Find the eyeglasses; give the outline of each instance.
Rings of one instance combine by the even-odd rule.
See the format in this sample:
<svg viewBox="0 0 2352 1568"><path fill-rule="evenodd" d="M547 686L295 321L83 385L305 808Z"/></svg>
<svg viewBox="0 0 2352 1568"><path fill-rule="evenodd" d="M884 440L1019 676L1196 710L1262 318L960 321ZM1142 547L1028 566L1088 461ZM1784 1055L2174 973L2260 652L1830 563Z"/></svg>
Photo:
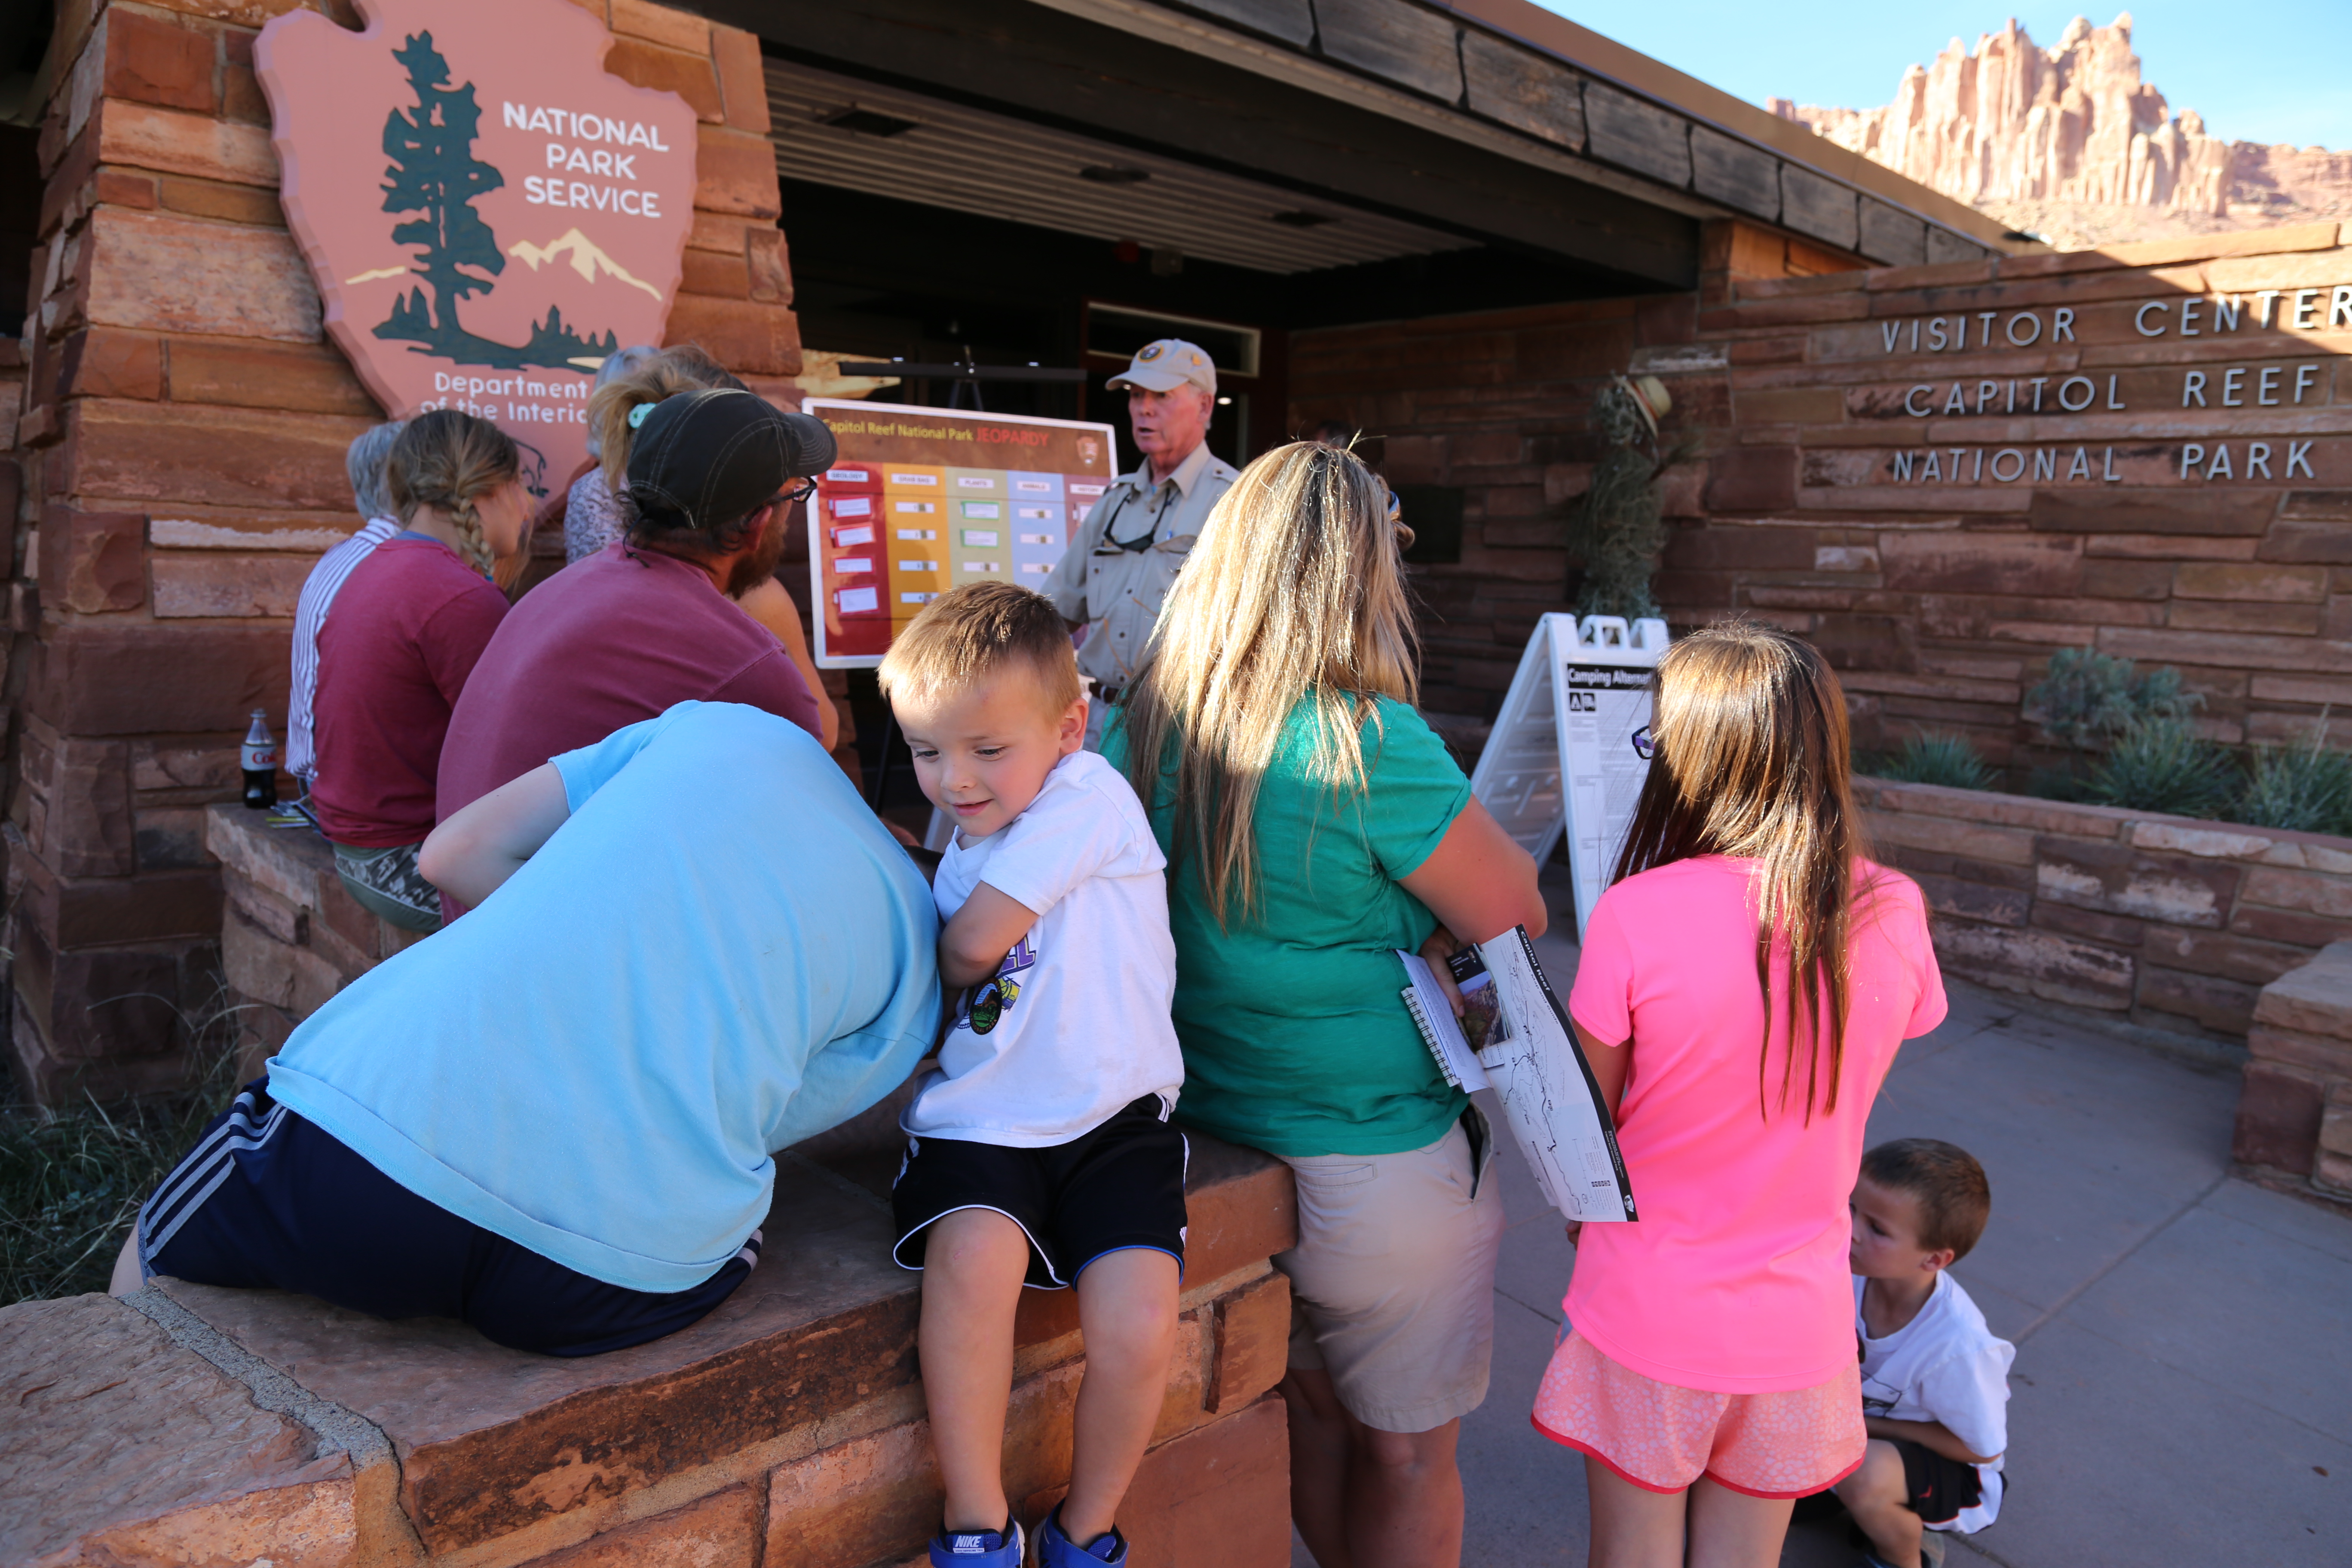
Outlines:
<svg viewBox="0 0 2352 1568"><path fill-rule="evenodd" d="M775 504L793 505L805 500L817 492L818 485L814 479L805 479L782 491L777 497Z"/></svg>
<svg viewBox="0 0 2352 1568"><path fill-rule="evenodd" d="M1633 748L1638 756L1645 761L1653 759L1656 749L1656 742L1648 726L1643 726L1635 731L1630 738Z"/></svg>

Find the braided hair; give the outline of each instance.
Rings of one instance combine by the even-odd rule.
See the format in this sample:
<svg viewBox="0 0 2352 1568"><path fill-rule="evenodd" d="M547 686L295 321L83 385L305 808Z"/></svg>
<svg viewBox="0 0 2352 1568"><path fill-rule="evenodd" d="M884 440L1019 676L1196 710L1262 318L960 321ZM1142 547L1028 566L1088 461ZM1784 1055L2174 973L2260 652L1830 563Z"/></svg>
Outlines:
<svg viewBox="0 0 2352 1568"><path fill-rule="evenodd" d="M520 473L520 451L512 439L492 424L457 410L440 408L411 419L394 443L384 468L385 487L394 512L405 527L421 508L446 512L459 534L461 557L478 572L488 576L495 560L475 509L478 499L514 480Z"/></svg>

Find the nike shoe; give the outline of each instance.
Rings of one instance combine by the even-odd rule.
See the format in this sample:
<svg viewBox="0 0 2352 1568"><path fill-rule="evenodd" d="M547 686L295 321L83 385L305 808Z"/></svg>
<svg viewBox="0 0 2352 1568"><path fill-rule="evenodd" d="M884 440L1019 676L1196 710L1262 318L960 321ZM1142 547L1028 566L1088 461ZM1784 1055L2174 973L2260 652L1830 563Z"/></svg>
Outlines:
<svg viewBox="0 0 2352 1568"><path fill-rule="evenodd" d="M1104 1563L1121 1568L1129 1562L1129 1542L1115 1527L1085 1548L1072 1542L1061 1527L1058 1504L1041 1523L1035 1540L1035 1568L1097 1568Z"/></svg>
<svg viewBox="0 0 2352 1568"><path fill-rule="evenodd" d="M1016 1521L1009 1521L1003 1531L943 1531L930 1540L929 1551L931 1568L1021 1568L1024 1561L1024 1536Z"/></svg>

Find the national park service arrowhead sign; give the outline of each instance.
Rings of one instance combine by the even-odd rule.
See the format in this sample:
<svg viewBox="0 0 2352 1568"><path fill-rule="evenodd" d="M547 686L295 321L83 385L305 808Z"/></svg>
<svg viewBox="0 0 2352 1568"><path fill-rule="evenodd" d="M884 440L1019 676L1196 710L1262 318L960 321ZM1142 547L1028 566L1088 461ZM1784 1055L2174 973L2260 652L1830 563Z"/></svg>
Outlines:
<svg viewBox="0 0 2352 1568"><path fill-rule="evenodd" d="M285 211L318 280L328 330L375 397L395 417L454 406L492 420L526 447L526 477L541 491L561 483L585 454L587 395L596 367L619 347L661 341L694 208L696 113L677 94L632 86L603 69L613 36L570 0L358 0L366 28L355 34L307 9L279 15L258 36L255 65L271 106Z"/></svg>

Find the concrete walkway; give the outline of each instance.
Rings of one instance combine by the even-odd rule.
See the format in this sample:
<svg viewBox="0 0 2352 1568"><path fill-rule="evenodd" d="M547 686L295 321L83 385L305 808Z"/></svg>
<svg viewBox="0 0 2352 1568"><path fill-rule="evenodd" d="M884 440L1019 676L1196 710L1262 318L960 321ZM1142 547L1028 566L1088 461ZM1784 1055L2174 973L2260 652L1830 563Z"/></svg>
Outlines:
<svg viewBox="0 0 2352 1568"><path fill-rule="evenodd" d="M2352 1563L2352 1218L2227 1175L2236 1074L2199 1068L2019 1010L1998 994L1955 986L1948 1022L1903 1050L1872 1115L1871 1140L1932 1135L1963 1145L1986 1164L1995 1213L1984 1241L1955 1270L2000 1334L2015 1342L2008 1468L2015 1488L1996 1526L1952 1543L1952 1568L2222 1568ZM1473 1568L1585 1563L1587 1512L1580 1458L1537 1435L1528 1406L1553 1342L1574 1254L1516 1153L1506 1155L1504 1189L1511 1224L1498 1274L1495 1371L1488 1403L1465 1421L1461 1452L1470 1513L1465 1560ZM1795 1530L1782 1562L1803 1568L1842 1568L1859 1561L1838 1526ZM1556 973L1572 973L1572 949L1558 943Z"/></svg>

